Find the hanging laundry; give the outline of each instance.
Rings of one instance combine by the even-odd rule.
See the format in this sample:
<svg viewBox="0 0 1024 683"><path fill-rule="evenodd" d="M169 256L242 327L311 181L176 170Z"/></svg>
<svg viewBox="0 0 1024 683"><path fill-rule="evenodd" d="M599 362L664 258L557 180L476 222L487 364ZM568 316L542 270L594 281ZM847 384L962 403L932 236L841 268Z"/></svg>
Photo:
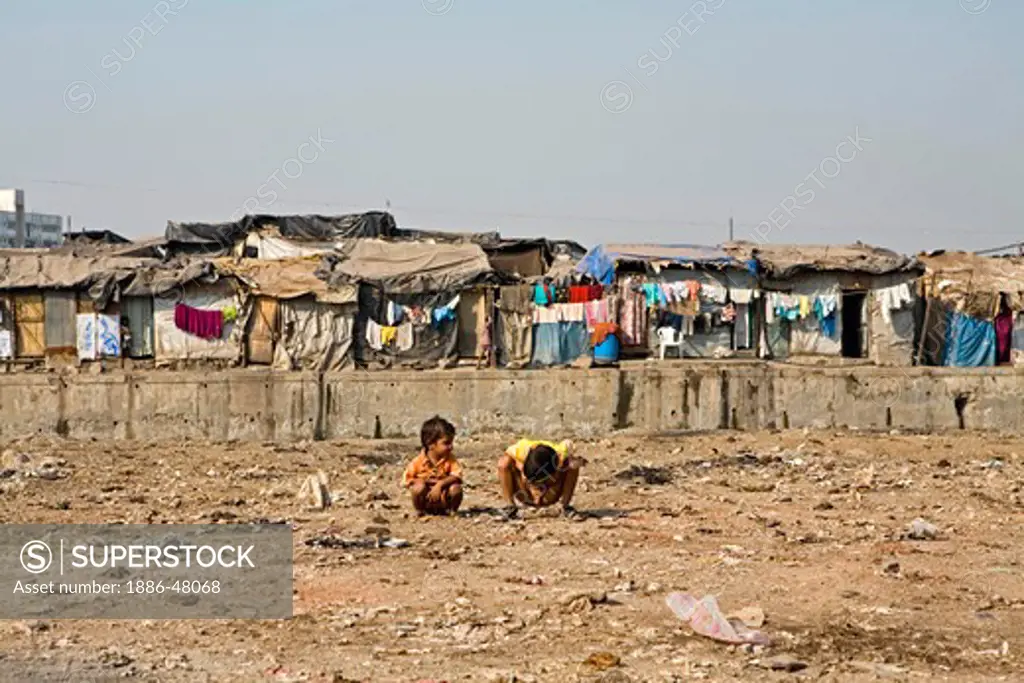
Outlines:
<svg viewBox="0 0 1024 683"><path fill-rule="evenodd" d="M238 317L238 310L236 306L232 305L222 309L223 319L225 324L231 323L236 321Z"/></svg>
<svg viewBox="0 0 1024 683"><path fill-rule="evenodd" d="M398 326L396 337L396 347L398 351L403 352L411 350L414 345L414 326L409 320Z"/></svg>
<svg viewBox="0 0 1024 683"><path fill-rule="evenodd" d="M219 310L201 310L182 304L176 304L174 318L176 327L185 332L204 339L220 339L223 332L223 313Z"/></svg>
<svg viewBox="0 0 1024 683"><path fill-rule="evenodd" d="M584 307L584 313L588 329L593 330L598 323L612 322L609 311L608 301L603 299L588 302Z"/></svg>
<svg viewBox="0 0 1024 683"><path fill-rule="evenodd" d="M403 314L401 306L393 301L388 301L386 308L386 324L389 326L397 326L402 320L402 316Z"/></svg>
<svg viewBox="0 0 1024 683"><path fill-rule="evenodd" d="M647 311L644 294L634 289L638 282L631 277L619 281L619 289L618 298L620 302L619 323L622 334L622 343L627 346L642 346L646 344L647 338Z"/></svg>
<svg viewBox="0 0 1024 683"><path fill-rule="evenodd" d="M512 312L526 313L531 310L533 302L533 289L528 285L512 285L499 288L499 299L497 305L500 310Z"/></svg>
<svg viewBox="0 0 1024 683"><path fill-rule="evenodd" d="M432 323L433 327L438 328L445 322L456 320L456 311L447 307L434 308L432 312Z"/></svg>
<svg viewBox="0 0 1024 683"><path fill-rule="evenodd" d="M535 307L532 312L533 318L533 324L546 324L559 322L560 318L560 311L553 306L549 307Z"/></svg>
<svg viewBox="0 0 1024 683"><path fill-rule="evenodd" d="M659 285L654 283L646 283L641 286L646 300L646 304L648 308L653 308L665 303L664 296Z"/></svg>
<svg viewBox="0 0 1024 683"><path fill-rule="evenodd" d="M875 291L876 297L880 305L881 314L886 324L892 325L891 311L900 309L913 302L913 297L908 284L904 283Z"/></svg>
<svg viewBox="0 0 1024 683"><path fill-rule="evenodd" d="M594 284L589 286L589 301L599 300L604 297L604 287L598 284Z"/></svg>
<svg viewBox="0 0 1024 683"><path fill-rule="evenodd" d="M811 314L811 299L806 295L799 295L799 316L801 319L806 318Z"/></svg>
<svg viewBox="0 0 1024 683"><path fill-rule="evenodd" d="M736 312L736 307L732 304L728 304L721 312L721 318L722 322L727 323L731 323L735 320Z"/></svg>
<svg viewBox="0 0 1024 683"><path fill-rule="evenodd" d="M837 295L830 294L828 295L819 295L815 297L814 305L813 309L816 316L820 320L828 317L834 313L838 308L838 303L839 299Z"/></svg>
<svg viewBox="0 0 1024 683"><path fill-rule="evenodd" d="M729 293L730 298L734 303L746 305L750 303L753 297L753 289L734 288L730 288Z"/></svg>
<svg viewBox="0 0 1024 683"><path fill-rule="evenodd" d="M736 310L734 328L734 342L737 349L745 349L750 348L749 329L749 305L740 303L736 305Z"/></svg>
<svg viewBox="0 0 1024 683"><path fill-rule="evenodd" d="M799 298L795 296L782 294L777 294L775 301L775 316L790 321L796 321L799 317Z"/></svg>
<svg viewBox="0 0 1024 683"><path fill-rule="evenodd" d="M818 322L822 335L830 339L835 337L837 329L837 317L835 311L834 311L824 317L819 317Z"/></svg>
<svg viewBox="0 0 1024 683"><path fill-rule="evenodd" d="M835 295L819 295L814 299L813 311L823 335L829 338L835 338L837 327L837 318L836 314L838 307L838 297Z"/></svg>
<svg viewBox="0 0 1024 683"><path fill-rule="evenodd" d="M554 302L554 297L550 291L549 286L542 283L536 283L534 290L534 303L539 306L546 306Z"/></svg>
<svg viewBox="0 0 1024 683"><path fill-rule="evenodd" d="M13 357L13 351L12 336L10 330L0 330L0 358L8 359Z"/></svg>
<svg viewBox="0 0 1024 683"><path fill-rule="evenodd" d="M716 283L704 283L700 285L700 295L704 300L715 303L725 303L727 299L727 290L722 286Z"/></svg>
<svg viewBox="0 0 1024 683"><path fill-rule="evenodd" d="M431 316L431 321L434 328L439 328L445 322L457 320L457 308L459 303L460 297L456 296L448 303L441 307L433 309Z"/></svg>
<svg viewBox="0 0 1024 683"><path fill-rule="evenodd" d="M993 324L986 321L977 319L955 311L950 314L950 321L947 326L946 351L945 365L959 367L974 367L991 366L995 364L996 350L995 330Z"/></svg>
<svg viewBox="0 0 1024 683"><path fill-rule="evenodd" d="M569 301L571 303L585 303L590 300L590 286L570 286Z"/></svg>
<svg viewBox="0 0 1024 683"><path fill-rule="evenodd" d="M559 312L559 322L585 322L585 304L580 303L557 304Z"/></svg>
<svg viewBox="0 0 1024 683"><path fill-rule="evenodd" d="M688 298L692 300L698 299L701 290L701 286L699 282L695 280L689 280L685 282L689 295Z"/></svg>
<svg viewBox="0 0 1024 683"><path fill-rule="evenodd" d="M589 339L585 325L580 322L560 322L553 324L543 324L535 325L533 329L532 360L532 366L542 366L565 365L570 364L587 351Z"/></svg>
<svg viewBox="0 0 1024 683"><path fill-rule="evenodd" d="M1008 309L1005 312L995 318L996 358L996 364L1008 364L1011 360L1011 355L1013 331L1013 315Z"/></svg>
<svg viewBox="0 0 1024 683"><path fill-rule="evenodd" d="M396 340L398 328L393 326L382 326L380 329L381 337L380 341L382 346L385 347L389 346Z"/></svg>
<svg viewBox="0 0 1024 683"><path fill-rule="evenodd" d="M373 320L367 320L365 337L367 342L371 349L379 351L383 349L382 340L381 326Z"/></svg>
<svg viewBox="0 0 1024 683"><path fill-rule="evenodd" d="M700 299L692 298L690 299L686 299L676 304L673 305L668 309L672 312L680 315L689 316L696 316L700 311Z"/></svg>
<svg viewBox="0 0 1024 683"><path fill-rule="evenodd" d="M427 307L415 306L410 307L403 307L403 319L408 321L415 325L428 325L432 323L432 309Z"/></svg>
<svg viewBox="0 0 1024 683"><path fill-rule="evenodd" d="M676 297L673 285L673 283L660 283L659 287L661 291L663 301L666 305L670 305L676 301Z"/></svg>

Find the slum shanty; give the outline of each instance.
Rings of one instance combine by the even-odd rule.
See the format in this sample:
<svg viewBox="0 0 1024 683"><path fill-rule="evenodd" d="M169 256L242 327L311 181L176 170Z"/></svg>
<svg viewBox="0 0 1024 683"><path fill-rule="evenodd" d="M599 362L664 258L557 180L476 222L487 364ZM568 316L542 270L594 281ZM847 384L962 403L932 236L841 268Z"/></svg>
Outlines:
<svg viewBox="0 0 1024 683"><path fill-rule="evenodd" d="M232 223L168 223L164 236L135 242L104 230L72 234L61 248L0 250L0 358L8 370L97 365L165 368L263 366L278 370L484 367L523 368L604 365L639 359L658 361L690 358L891 365L992 366L1024 359L1024 326L1018 322L1024 306L1024 258L938 252L911 257L870 245L782 245L735 242L718 245L601 244L589 249L568 240L503 238L498 232L448 233L400 228L390 213L374 211L340 216L248 216Z"/></svg>

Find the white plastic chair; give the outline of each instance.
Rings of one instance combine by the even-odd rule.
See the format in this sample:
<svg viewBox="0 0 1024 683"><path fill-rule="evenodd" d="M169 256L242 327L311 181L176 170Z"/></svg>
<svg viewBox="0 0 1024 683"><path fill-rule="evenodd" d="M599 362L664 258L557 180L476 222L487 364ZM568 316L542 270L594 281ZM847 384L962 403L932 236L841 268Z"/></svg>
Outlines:
<svg viewBox="0 0 1024 683"><path fill-rule="evenodd" d="M673 327L661 327L657 329L657 335L659 340L660 354L660 359L664 361L666 353L666 349L670 347L676 347L679 358L682 358L682 351L683 339L681 333Z"/></svg>

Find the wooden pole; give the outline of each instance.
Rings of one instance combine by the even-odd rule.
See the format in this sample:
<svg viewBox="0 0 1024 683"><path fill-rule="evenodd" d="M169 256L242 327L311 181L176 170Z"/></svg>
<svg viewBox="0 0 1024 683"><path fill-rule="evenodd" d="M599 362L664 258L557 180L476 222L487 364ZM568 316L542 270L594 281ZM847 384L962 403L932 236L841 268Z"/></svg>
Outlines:
<svg viewBox="0 0 1024 683"><path fill-rule="evenodd" d="M928 295L928 291L925 291L926 306L924 316L922 323L921 338L919 342L915 365L920 366L922 360L924 344L928 336L928 326L929 316L932 306L932 297ZM934 292L936 274L933 271L931 281L932 279L931 291Z"/></svg>

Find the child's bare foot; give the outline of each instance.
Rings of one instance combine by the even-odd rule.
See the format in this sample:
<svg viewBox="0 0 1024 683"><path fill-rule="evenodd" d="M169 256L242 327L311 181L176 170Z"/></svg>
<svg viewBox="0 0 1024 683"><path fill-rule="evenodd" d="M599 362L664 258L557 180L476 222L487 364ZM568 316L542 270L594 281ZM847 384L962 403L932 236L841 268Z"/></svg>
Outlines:
<svg viewBox="0 0 1024 683"><path fill-rule="evenodd" d="M502 512L502 517L504 521L510 521L519 518L519 507L513 504L506 507Z"/></svg>

